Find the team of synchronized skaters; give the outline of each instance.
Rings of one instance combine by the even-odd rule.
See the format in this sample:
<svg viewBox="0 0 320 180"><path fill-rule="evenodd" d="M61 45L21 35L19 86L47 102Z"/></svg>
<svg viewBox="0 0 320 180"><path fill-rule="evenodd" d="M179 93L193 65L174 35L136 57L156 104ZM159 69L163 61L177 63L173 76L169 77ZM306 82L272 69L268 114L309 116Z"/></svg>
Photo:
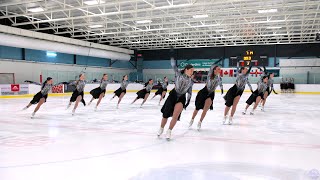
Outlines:
<svg viewBox="0 0 320 180"><path fill-rule="evenodd" d="M249 106L255 103L250 113L252 116L260 102L262 106L261 110L264 111L264 106L268 97L272 91L277 94L273 88L273 80L274 74L267 72L266 68L262 69L260 68L263 72L263 77L257 82L257 89L253 91L248 79L251 68L241 67L237 74L235 85L229 89L224 97L225 101L225 109L224 113L223 124L232 124L234 115L239 101L244 91L246 84L248 85L252 93L246 102L248 104L242 114L247 114L247 110ZM174 88L170 91L169 95L161 109L162 115L162 119L159 130L157 134L159 137L163 134L165 126L169 117L172 117L168 130L166 132L166 139L171 140L171 132L179 119L180 119L182 111L187 108L190 103L192 92L192 87L194 83L192 76L193 76L194 69L192 65L185 66L183 70L179 71L175 59L171 57L171 64L175 74ZM191 127L197 115L199 110L203 110L196 129L201 130L201 125L209 109L213 110L213 103L215 96L215 90L219 85L221 89L221 94L223 94L223 90L222 79L220 75L221 70L219 66L211 65L205 87L198 92L195 102L195 109L188 127ZM85 75L80 73L78 80L69 84L76 87L71 96L67 109L71 107L72 103L75 102L72 112L72 115L74 115L79 103L82 102L85 107L86 104L84 100ZM59 84L53 84L53 79L48 77L46 81L42 84L41 91L38 92L24 109L28 108L32 105L38 104L37 105L33 112L31 117L33 118L39 109L47 100L48 94L52 87ZM100 82L100 86L90 91L92 98L88 105L92 103L94 99L98 99L95 107L95 111L106 93L106 88L109 82L107 74L104 74ZM144 88L137 92L137 96L132 103L136 102L139 99L143 99L141 106L145 103L149 96L153 85L153 80L149 79L145 84ZM114 93L114 95L111 100L117 96L118 98L117 108L119 108L119 104L126 93L126 89L129 83L127 74L122 79L120 87ZM164 77L162 85L157 91L153 97L160 95L160 99L159 104L166 96L168 84L168 78ZM232 113L229 114L230 108Z"/></svg>

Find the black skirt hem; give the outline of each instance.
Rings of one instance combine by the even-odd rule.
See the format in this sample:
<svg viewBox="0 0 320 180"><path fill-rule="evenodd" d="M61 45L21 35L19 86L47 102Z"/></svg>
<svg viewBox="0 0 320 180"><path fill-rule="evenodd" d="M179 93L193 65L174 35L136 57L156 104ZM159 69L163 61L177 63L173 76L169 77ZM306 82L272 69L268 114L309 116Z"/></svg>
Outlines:
<svg viewBox="0 0 320 180"><path fill-rule="evenodd" d="M175 105L178 103L182 103L184 108L186 105L186 96L185 94L178 97L178 95L175 90L176 89L174 89L170 91L169 95L162 108L161 111L163 114L163 118L167 118L172 117L174 110ZM180 120L181 115L180 113L178 120L179 118Z"/></svg>
<svg viewBox="0 0 320 180"><path fill-rule="evenodd" d="M36 104L41 100L39 99L43 98L45 99L45 103L46 102L48 95L42 95L41 91L39 92L35 95L34 96L32 100L31 99L30 104Z"/></svg>
<svg viewBox="0 0 320 180"><path fill-rule="evenodd" d="M94 99L98 99L103 92L105 95L106 90L102 90L101 87L98 87L90 91L90 93L93 97Z"/></svg>

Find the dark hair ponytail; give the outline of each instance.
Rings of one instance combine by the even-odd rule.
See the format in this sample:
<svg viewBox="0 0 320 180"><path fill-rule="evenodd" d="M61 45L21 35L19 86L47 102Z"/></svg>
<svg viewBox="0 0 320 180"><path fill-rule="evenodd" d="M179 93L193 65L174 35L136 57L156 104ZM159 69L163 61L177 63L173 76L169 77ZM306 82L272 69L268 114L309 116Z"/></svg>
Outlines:
<svg viewBox="0 0 320 180"><path fill-rule="evenodd" d="M101 83L103 81L103 77L108 74L103 74L102 78L101 79Z"/></svg>
<svg viewBox="0 0 320 180"><path fill-rule="evenodd" d="M214 74L216 73L212 72L211 77L209 78L214 79L216 75ZM213 70L214 71L220 66L214 66Z"/></svg>
<svg viewBox="0 0 320 180"><path fill-rule="evenodd" d="M242 72L245 68L246 67L241 67L239 71L241 71L238 73L242 73Z"/></svg>
<svg viewBox="0 0 320 180"><path fill-rule="evenodd" d="M183 70L181 70L181 74L184 74L185 70L188 70L194 67L190 64L188 64L188 66L187 64Z"/></svg>
<svg viewBox="0 0 320 180"><path fill-rule="evenodd" d="M123 82L124 78L128 75L124 75L122 79Z"/></svg>
<svg viewBox="0 0 320 180"><path fill-rule="evenodd" d="M152 79L149 79L148 82L146 82L144 86L146 87Z"/></svg>
<svg viewBox="0 0 320 180"><path fill-rule="evenodd" d="M262 79L263 80L270 77L269 76L268 74L267 76L263 76Z"/></svg>
<svg viewBox="0 0 320 180"><path fill-rule="evenodd" d="M49 81L53 78L49 77L47 77L46 81L42 84L42 88L40 89L43 89L47 83Z"/></svg>

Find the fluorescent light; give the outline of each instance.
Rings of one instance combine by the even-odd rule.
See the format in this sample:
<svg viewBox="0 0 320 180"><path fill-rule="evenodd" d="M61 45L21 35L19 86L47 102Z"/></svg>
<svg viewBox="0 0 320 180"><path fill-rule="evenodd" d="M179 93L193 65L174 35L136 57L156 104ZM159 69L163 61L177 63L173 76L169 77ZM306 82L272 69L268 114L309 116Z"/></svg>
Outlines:
<svg viewBox="0 0 320 180"><path fill-rule="evenodd" d="M180 35L182 33L176 32L172 33L168 33L171 35Z"/></svg>
<svg viewBox="0 0 320 180"><path fill-rule="evenodd" d="M173 5L163 6L153 8L155 9L163 9L172 8L183 7L190 6L194 5L191 3L187 3L189 4L185 4Z"/></svg>
<svg viewBox="0 0 320 180"><path fill-rule="evenodd" d="M87 5L94 5L99 4L99 1L97 0L91 0L87 1L82 2ZM105 1L100 0L100 4L105 3Z"/></svg>
<svg viewBox="0 0 320 180"><path fill-rule="evenodd" d="M283 27L279 27L276 26L272 27L267 27L267 29L281 29Z"/></svg>
<svg viewBox="0 0 320 180"><path fill-rule="evenodd" d="M258 10L258 13L264 14L265 13L274 13L279 11L276 9L268 9L266 10Z"/></svg>
<svg viewBox="0 0 320 180"><path fill-rule="evenodd" d="M33 12L43 12L44 10L44 9L40 7L35 7L37 8L32 8L28 9L28 11Z"/></svg>
<svg viewBox="0 0 320 180"><path fill-rule="evenodd" d="M56 52L49 52L49 51L45 54L49 57L56 57L57 56Z"/></svg>
<svg viewBox="0 0 320 180"><path fill-rule="evenodd" d="M193 15L193 18L207 18L209 16L207 14L204 14L200 15Z"/></svg>
<svg viewBox="0 0 320 180"><path fill-rule="evenodd" d="M215 32L224 32L229 31L224 29L218 29L220 30L215 30Z"/></svg>
<svg viewBox="0 0 320 180"><path fill-rule="evenodd" d="M258 21L248 23L250 24L254 24L267 23L271 23L276 22L274 23L279 22L285 22L285 20L269 20L265 21Z"/></svg>
<svg viewBox="0 0 320 180"><path fill-rule="evenodd" d="M102 25L96 24L98 25L90 25L89 28L99 28L104 26Z"/></svg>
<svg viewBox="0 0 320 180"><path fill-rule="evenodd" d="M151 20L140 20L135 22L138 24L151 23L153 21Z"/></svg>
<svg viewBox="0 0 320 180"><path fill-rule="evenodd" d="M203 25L190 26L193 27L209 27L220 26L220 24L201 24Z"/></svg>

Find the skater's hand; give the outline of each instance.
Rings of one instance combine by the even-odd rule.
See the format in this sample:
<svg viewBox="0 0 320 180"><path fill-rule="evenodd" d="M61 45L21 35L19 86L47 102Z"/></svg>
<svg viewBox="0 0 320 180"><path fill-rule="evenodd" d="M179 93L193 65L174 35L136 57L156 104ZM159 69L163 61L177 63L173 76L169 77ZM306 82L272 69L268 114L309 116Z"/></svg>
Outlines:
<svg viewBox="0 0 320 180"><path fill-rule="evenodd" d="M189 106L190 102L191 101L188 101L184 108L186 110L187 107Z"/></svg>

